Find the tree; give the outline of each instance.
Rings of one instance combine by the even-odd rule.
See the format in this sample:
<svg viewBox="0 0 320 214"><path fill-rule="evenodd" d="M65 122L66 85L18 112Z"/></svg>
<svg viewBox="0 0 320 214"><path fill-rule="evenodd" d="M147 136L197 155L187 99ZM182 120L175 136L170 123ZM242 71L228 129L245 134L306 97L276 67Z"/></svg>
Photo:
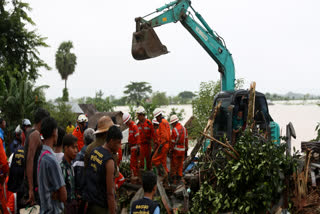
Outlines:
<svg viewBox="0 0 320 214"><path fill-rule="evenodd" d="M69 75L70 75L75 71L75 67L77 63L77 58L75 54L70 52L70 51L73 47L73 43L70 41L66 41L68 42L62 42L59 47L56 53L55 57L56 63L56 67L61 76L62 80L65 80L65 87L63 91L63 99L64 101L68 101L67 81Z"/></svg>
<svg viewBox="0 0 320 214"><path fill-rule="evenodd" d="M127 95L127 102L130 104L140 105L141 101L145 101L149 96L150 93L152 93L152 88L149 84L148 82L132 82L124 87L127 89L124 92L125 95Z"/></svg>
<svg viewBox="0 0 320 214"><path fill-rule="evenodd" d="M181 103L184 104L190 103L190 102L193 98L194 97L196 96L193 92L189 91L182 91L184 92L180 92L178 95L178 96L181 100Z"/></svg>
<svg viewBox="0 0 320 214"><path fill-rule="evenodd" d="M67 104L66 102L59 100L61 101L55 102L57 103L48 102L45 106L45 108L49 111L51 116L56 119L57 122L60 127L64 128L67 126L68 122L68 121L75 122L77 118L77 114L72 112L72 106Z"/></svg>
<svg viewBox="0 0 320 214"><path fill-rule="evenodd" d="M152 102L153 103L159 106L164 105L168 105L169 103L169 99L167 97L165 92L160 92L156 91L158 92L153 93L151 98Z"/></svg>
<svg viewBox="0 0 320 214"><path fill-rule="evenodd" d="M28 3L24 3L18 0L12 0L11 4L5 0L0 0L0 72L0 79L8 86L10 80L8 74L9 74L15 78L21 78L21 74L26 74L27 80L35 81L39 75L38 68L44 67L49 70L51 68L40 58L38 48L41 47L49 47L45 42L46 38L42 37L34 30L28 30L31 28L26 28L27 25L35 26L35 24L26 12L31 10Z"/></svg>
<svg viewBox="0 0 320 214"><path fill-rule="evenodd" d="M6 1L8 0L0 0L0 110L2 115L8 122L8 133L12 133L12 132L18 123L19 125L24 117L32 118L33 113L35 109L42 106L45 102L43 90L46 86L35 87L34 84L35 80L39 77L39 69L42 68L51 69L40 57L40 54L37 48L49 46L45 43L46 38L42 37L34 30L30 30L30 25L35 27L35 24L29 16L27 12L31 10L28 4L18 0ZM10 142L10 137L7 141Z"/></svg>
<svg viewBox="0 0 320 214"><path fill-rule="evenodd" d="M115 106L111 101L110 97L107 97L103 98L104 92L103 94L102 90L98 90L100 91L97 91L95 96L94 98L88 97L84 97L79 99L78 101L79 103L94 104L96 108L99 112L109 112L113 111L114 106Z"/></svg>
<svg viewBox="0 0 320 214"><path fill-rule="evenodd" d="M192 130L189 134L191 137L194 136L198 136L199 131L203 131L203 130L207 124L207 122L213 107L213 103L215 95L220 92L221 88L221 81L213 82L215 81L211 81L207 82L202 82L200 85L200 89L198 93L197 91L197 96L193 99L192 104L193 116L194 114L195 118L194 124L196 124ZM243 86L244 80L242 79L236 79L235 89L239 89Z"/></svg>

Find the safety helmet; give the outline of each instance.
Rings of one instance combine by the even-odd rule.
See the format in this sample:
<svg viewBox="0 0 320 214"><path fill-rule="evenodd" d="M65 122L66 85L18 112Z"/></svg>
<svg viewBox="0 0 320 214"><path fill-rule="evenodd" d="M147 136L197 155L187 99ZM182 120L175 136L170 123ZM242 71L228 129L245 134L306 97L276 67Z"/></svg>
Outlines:
<svg viewBox="0 0 320 214"><path fill-rule="evenodd" d="M159 125L159 123L156 118L153 118L152 121L153 124L155 124Z"/></svg>
<svg viewBox="0 0 320 214"><path fill-rule="evenodd" d="M160 108L156 108L153 112L154 117L156 117L162 114L162 110Z"/></svg>
<svg viewBox="0 0 320 214"><path fill-rule="evenodd" d="M80 114L78 117L77 122L82 123L88 122L88 119L86 115L84 114Z"/></svg>
<svg viewBox="0 0 320 214"><path fill-rule="evenodd" d="M178 119L177 115L172 115L170 118L170 124L172 124L179 121L179 117Z"/></svg>
<svg viewBox="0 0 320 214"><path fill-rule="evenodd" d="M23 119L22 122L22 126L31 126L31 123L29 119Z"/></svg>
<svg viewBox="0 0 320 214"><path fill-rule="evenodd" d="M131 120L131 115L129 113L125 112L122 117L124 125L125 124L129 121L130 118Z"/></svg>
<svg viewBox="0 0 320 214"><path fill-rule="evenodd" d="M21 129L20 125L18 125L15 130L16 135L17 134L21 134L22 133L22 129Z"/></svg>
<svg viewBox="0 0 320 214"><path fill-rule="evenodd" d="M136 114L146 114L145 108L143 106L139 106L136 110Z"/></svg>

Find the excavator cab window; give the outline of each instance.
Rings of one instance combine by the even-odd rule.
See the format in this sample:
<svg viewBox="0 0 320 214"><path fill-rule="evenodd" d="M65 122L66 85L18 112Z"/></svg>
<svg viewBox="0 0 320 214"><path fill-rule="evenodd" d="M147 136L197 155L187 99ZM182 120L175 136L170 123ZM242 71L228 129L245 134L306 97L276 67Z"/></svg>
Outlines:
<svg viewBox="0 0 320 214"><path fill-rule="evenodd" d="M217 103L219 103L221 100L221 106L215 119L214 125L213 126L213 130L214 136L218 137L219 138L224 137L227 133L227 138L232 127L232 112L229 111L229 107L231 102L231 98L227 97L229 98L218 98L216 102Z"/></svg>

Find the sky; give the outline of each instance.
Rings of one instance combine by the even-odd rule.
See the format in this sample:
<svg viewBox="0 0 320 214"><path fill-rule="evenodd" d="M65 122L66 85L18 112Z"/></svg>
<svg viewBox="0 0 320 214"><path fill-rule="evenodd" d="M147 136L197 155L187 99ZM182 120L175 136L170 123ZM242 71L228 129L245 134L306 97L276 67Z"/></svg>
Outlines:
<svg viewBox="0 0 320 214"><path fill-rule="evenodd" d="M123 96L124 87L132 81L145 81L150 83L154 91L163 91L170 95L175 95L184 90L197 91L201 82L220 79L217 65L192 36L180 23L173 23L162 26L155 29L162 43L167 46L170 53L156 58L143 61L135 61L131 55L132 34L135 30L135 17L143 16L171 1L160 0L124 0L120 1L100 0L85 1L81 0L26 0L33 9L30 14L36 25L37 32L41 35L48 38L46 41L50 48L39 48L41 58L51 66L52 70L39 69L41 76L35 84L51 86L45 91L47 99L53 99L61 96L64 83L55 67L55 54L61 42L71 40L75 46L73 50L77 57L77 65L74 73L69 77L68 82L69 95L74 98L79 98L85 96L94 96L96 91L101 89L105 96L113 95L117 97ZM320 94L319 80L320 76L319 68L320 30L320 0L270 0L266 1L256 0L193 0L192 5L203 17L215 32L224 38L227 46L233 57L236 71L236 78L245 78L244 88L248 88L251 81L256 81L258 91L284 94L290 91L301 93Z"/></svg>

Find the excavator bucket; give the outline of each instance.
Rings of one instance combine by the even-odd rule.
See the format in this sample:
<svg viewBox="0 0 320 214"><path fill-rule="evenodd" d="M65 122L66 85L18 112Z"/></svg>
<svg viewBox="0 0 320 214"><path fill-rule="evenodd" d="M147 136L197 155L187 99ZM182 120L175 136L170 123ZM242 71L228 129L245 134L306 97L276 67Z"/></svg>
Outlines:
<svg viewBox="0 0 320 214"><path fill-rule="evenodd" d="M140 30L134 33L133 32L132 47L132 55L134 59L139 60L143 60L160 56L160 55L167 54L168 52L166 46L162 44L156 33L152 27L148 27Z"/></svg>

